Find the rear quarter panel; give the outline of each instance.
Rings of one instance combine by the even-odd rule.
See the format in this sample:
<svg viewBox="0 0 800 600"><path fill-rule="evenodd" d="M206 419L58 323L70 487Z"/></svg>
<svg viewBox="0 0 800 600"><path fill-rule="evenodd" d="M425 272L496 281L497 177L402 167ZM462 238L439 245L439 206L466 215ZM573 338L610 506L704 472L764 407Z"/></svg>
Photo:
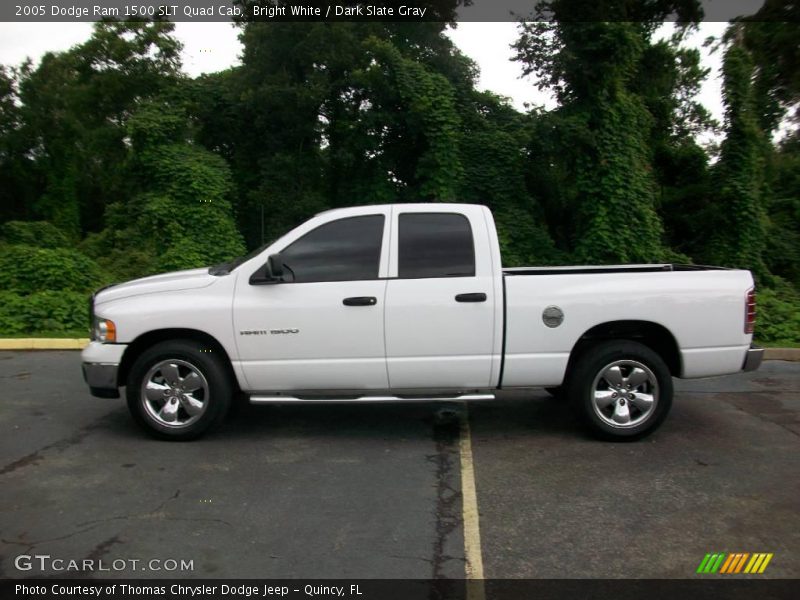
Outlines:
<svg viewBox="0 0 800 600"><path fill-rule="evenodd" d="M749 271L722 270L708 271L561 275L506 275L507 328L503 386L561 385L572 348L591 327L612 321L629 320L647 321L661 325L671 332L680 350L682 363L681 376L689 378L727 374L739 371L753 336L744 333L745 292L754 285ZM564 321L556 328L546 327L541 314L547 306L557 306L564 312Z"/></svg>

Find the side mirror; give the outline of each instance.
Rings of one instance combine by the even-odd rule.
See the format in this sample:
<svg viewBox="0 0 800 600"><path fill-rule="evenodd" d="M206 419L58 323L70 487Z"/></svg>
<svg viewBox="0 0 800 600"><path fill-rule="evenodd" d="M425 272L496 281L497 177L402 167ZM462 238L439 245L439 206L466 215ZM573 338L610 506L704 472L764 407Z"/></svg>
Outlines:
<svg viewBox="0 0 800 600"><path fill-rule="evenodd" d="M284 267L282 259L280 253L269 255L268 261L268 265L271 276L274 278L282 281L284 274Z"/></svg>
<svg viewBox="0 0 800 600"><path fill-rule="evenodd" d="M276 284L282 282L284 273L283 262L279 253L269 256L267 263L264 265L251 276L249 282L252 285L267 285Z"/></svg>

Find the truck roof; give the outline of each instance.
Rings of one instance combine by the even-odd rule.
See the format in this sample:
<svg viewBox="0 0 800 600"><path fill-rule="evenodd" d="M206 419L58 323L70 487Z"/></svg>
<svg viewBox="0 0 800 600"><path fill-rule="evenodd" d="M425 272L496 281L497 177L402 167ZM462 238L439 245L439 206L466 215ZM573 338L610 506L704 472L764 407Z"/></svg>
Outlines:
<svg viewBox="0 0 800 600"><path fill-rule="evenodd" d="M396 203L374 204L356 205L344 207L339 207L325 210L318 213L315 216L357 208L386 208L396 206L400 206L407 209L412 209L422 207L429 207L437 205L457 210L469 207L475 207L486 208L485 205L466 203L432 202L421 202L419 203Z"/></svg>

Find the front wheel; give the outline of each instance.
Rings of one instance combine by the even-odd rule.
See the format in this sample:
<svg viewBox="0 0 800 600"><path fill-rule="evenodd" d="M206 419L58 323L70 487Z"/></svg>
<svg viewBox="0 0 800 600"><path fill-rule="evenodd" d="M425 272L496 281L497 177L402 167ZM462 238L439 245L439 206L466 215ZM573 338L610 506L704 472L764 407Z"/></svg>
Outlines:
<svg viewBox="0 0 800 600"><path fill-rule="evenodd" d="M159 343L142 353L132 366L127 380L126 391L128 407L135 420L150 434L161 439L178 440L194 439L220 423L228 412L231 403L232 385L222 358L209 349L192 340L178 340Z"/></svg>
<svg viewBox="0 0 800 600"><path fill-rule="evenodd" d="M611 341L598 344L582 353L569 378L569 398L592 433L600 438L613 441L631 441L642 438L656 430L666 417L671 406L673 391L671 375L662 358L648 347L634 341Z"/></svg>

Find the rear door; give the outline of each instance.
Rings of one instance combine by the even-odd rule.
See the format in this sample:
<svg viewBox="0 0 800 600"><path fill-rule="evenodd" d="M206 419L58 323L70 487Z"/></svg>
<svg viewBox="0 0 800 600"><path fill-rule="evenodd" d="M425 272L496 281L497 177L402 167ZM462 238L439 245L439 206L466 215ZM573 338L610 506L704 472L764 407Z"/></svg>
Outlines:
<svg viewBox="0 0 800 600"><path fill-rule="evenodd" d="M447 205L409 206L396 205L393 211L391 245L390 276L386 290L385 323L387 370L391 389L463 389L491 387L491 380L497 304L491 259L486 249L486 227L481 207L465 207L459 212L448 212ZM476 235L480 244L476 248Z"/></svg>

